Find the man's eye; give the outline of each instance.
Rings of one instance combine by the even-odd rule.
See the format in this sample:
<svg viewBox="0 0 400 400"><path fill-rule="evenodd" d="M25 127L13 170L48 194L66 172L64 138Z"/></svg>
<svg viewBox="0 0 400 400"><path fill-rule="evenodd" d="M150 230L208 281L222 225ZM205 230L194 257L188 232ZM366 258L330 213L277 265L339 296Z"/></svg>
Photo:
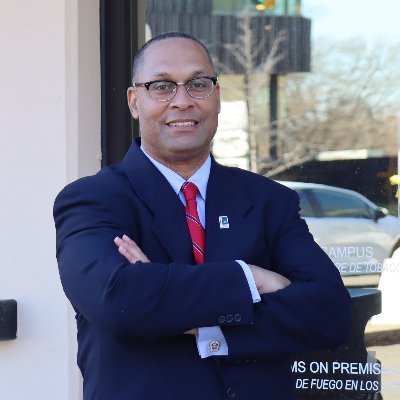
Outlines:
<svg viewBox="0 0 400 400"><path fill-rule="evenodd" d="M172 84L169 82L155 82L157 83L153 83L150 87L151 90L160 91L162 92L165 91L173 90L173 84Z"/></svg>
<svg viewBox="0 0 400 400"><path fill-rule="evenodd" d="M197 89L205 88L207 85L206 81L202 79L197 79L193 81L192 82L191 86Z"/></svg>

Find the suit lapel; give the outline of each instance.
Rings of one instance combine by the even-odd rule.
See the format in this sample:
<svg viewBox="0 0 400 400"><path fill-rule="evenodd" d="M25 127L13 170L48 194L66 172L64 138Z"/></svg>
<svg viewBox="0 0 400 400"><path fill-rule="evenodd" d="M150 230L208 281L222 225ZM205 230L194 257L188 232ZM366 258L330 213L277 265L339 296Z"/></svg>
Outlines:
<svg viewBox="0 0 400 400"><path fill-rule="evenodd" d="M152 214L153 220L149 221L149 225L159 240L166 253L170 256L171 260L189 263L193 263L193 254L190 235L187 225L184 206L168 182L164 177L148 159L140 149L139 143L132 145L124 159L122 165L135 192ZM212 158L212 163L206 197L206 248L205 261L219 261L237 258L241 253L241 241L243 241L243 232L248 231L246 215L253 206L252 201L242 187L230 169L219 165ZM230 228L220 228L219 217L227 216Z"/></svg>
<svg viewBox="0 0 400 400"><path fill-rule="evenodd" d="M213 160L207 189L206 202L206 253L205 257L206 261L218 261L234 259L241 254L240 244L243 239L243 232L246 232L246 215L253 206L252 202L233 174L231 169L222 166L218 164ZM229 228L220 224L219 217L227 217Z"/></svg>
<svg viewBox="0 0 400 400"><path fill-rule="evenodd" d="M190 236L187 226L184 206L166 179L148 159L140 149L138 144L133 144L124 159L122 165L135 192L141 200L151 212L154 218L149 224L158 238L164 249L173 261L178 261L190 263L194 261Z"/></svg>

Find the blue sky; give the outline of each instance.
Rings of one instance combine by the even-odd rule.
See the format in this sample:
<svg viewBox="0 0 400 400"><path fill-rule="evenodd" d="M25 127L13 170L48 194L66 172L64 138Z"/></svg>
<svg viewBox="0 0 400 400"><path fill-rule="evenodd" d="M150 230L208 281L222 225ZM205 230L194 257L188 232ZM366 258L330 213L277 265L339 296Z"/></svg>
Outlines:
<svg viewBox="0 0 400 400"><path fill-rule="evenodd" d="M400 0L302 0L302 14L312 19L312 34L314 38L321 36L327 36L341 40L356 37L362 37L371 42L383 40L387 42L400 42Z"/></svg>

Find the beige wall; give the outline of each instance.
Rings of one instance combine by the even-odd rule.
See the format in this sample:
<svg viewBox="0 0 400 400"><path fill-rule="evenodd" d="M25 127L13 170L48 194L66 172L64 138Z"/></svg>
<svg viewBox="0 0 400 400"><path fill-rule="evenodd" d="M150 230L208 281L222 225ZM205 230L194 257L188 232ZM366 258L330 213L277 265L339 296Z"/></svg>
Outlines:
<svg viewBox="0 0 400 400"><path fill-rule="evenodd" d="M52 217L52 204L57 192L69 181L96 171L100 168L100 73L99 40L99 0L20 0L1 0L0 21L0 152L0 183L1 187L0 216L0 299L16 299L18 303L18 339L0 342L0 400L76 400L80 398L80 379L75 365L75 330L71 310L62 292L55 259L55 235Z"/></svg>

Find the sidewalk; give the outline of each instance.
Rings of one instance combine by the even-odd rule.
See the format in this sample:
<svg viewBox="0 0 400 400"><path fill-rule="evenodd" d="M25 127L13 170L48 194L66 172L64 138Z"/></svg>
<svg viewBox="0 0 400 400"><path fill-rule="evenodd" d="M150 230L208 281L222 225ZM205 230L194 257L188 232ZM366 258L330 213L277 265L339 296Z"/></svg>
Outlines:
<svg viewBox="0 0 400 400"><path fill-rule="evenodd" d="M365 331L365 341L366 347L373 346L385 346L397 344L400 344L400 325L394 325L372 324L371 321L367 323Z"/></svg>

